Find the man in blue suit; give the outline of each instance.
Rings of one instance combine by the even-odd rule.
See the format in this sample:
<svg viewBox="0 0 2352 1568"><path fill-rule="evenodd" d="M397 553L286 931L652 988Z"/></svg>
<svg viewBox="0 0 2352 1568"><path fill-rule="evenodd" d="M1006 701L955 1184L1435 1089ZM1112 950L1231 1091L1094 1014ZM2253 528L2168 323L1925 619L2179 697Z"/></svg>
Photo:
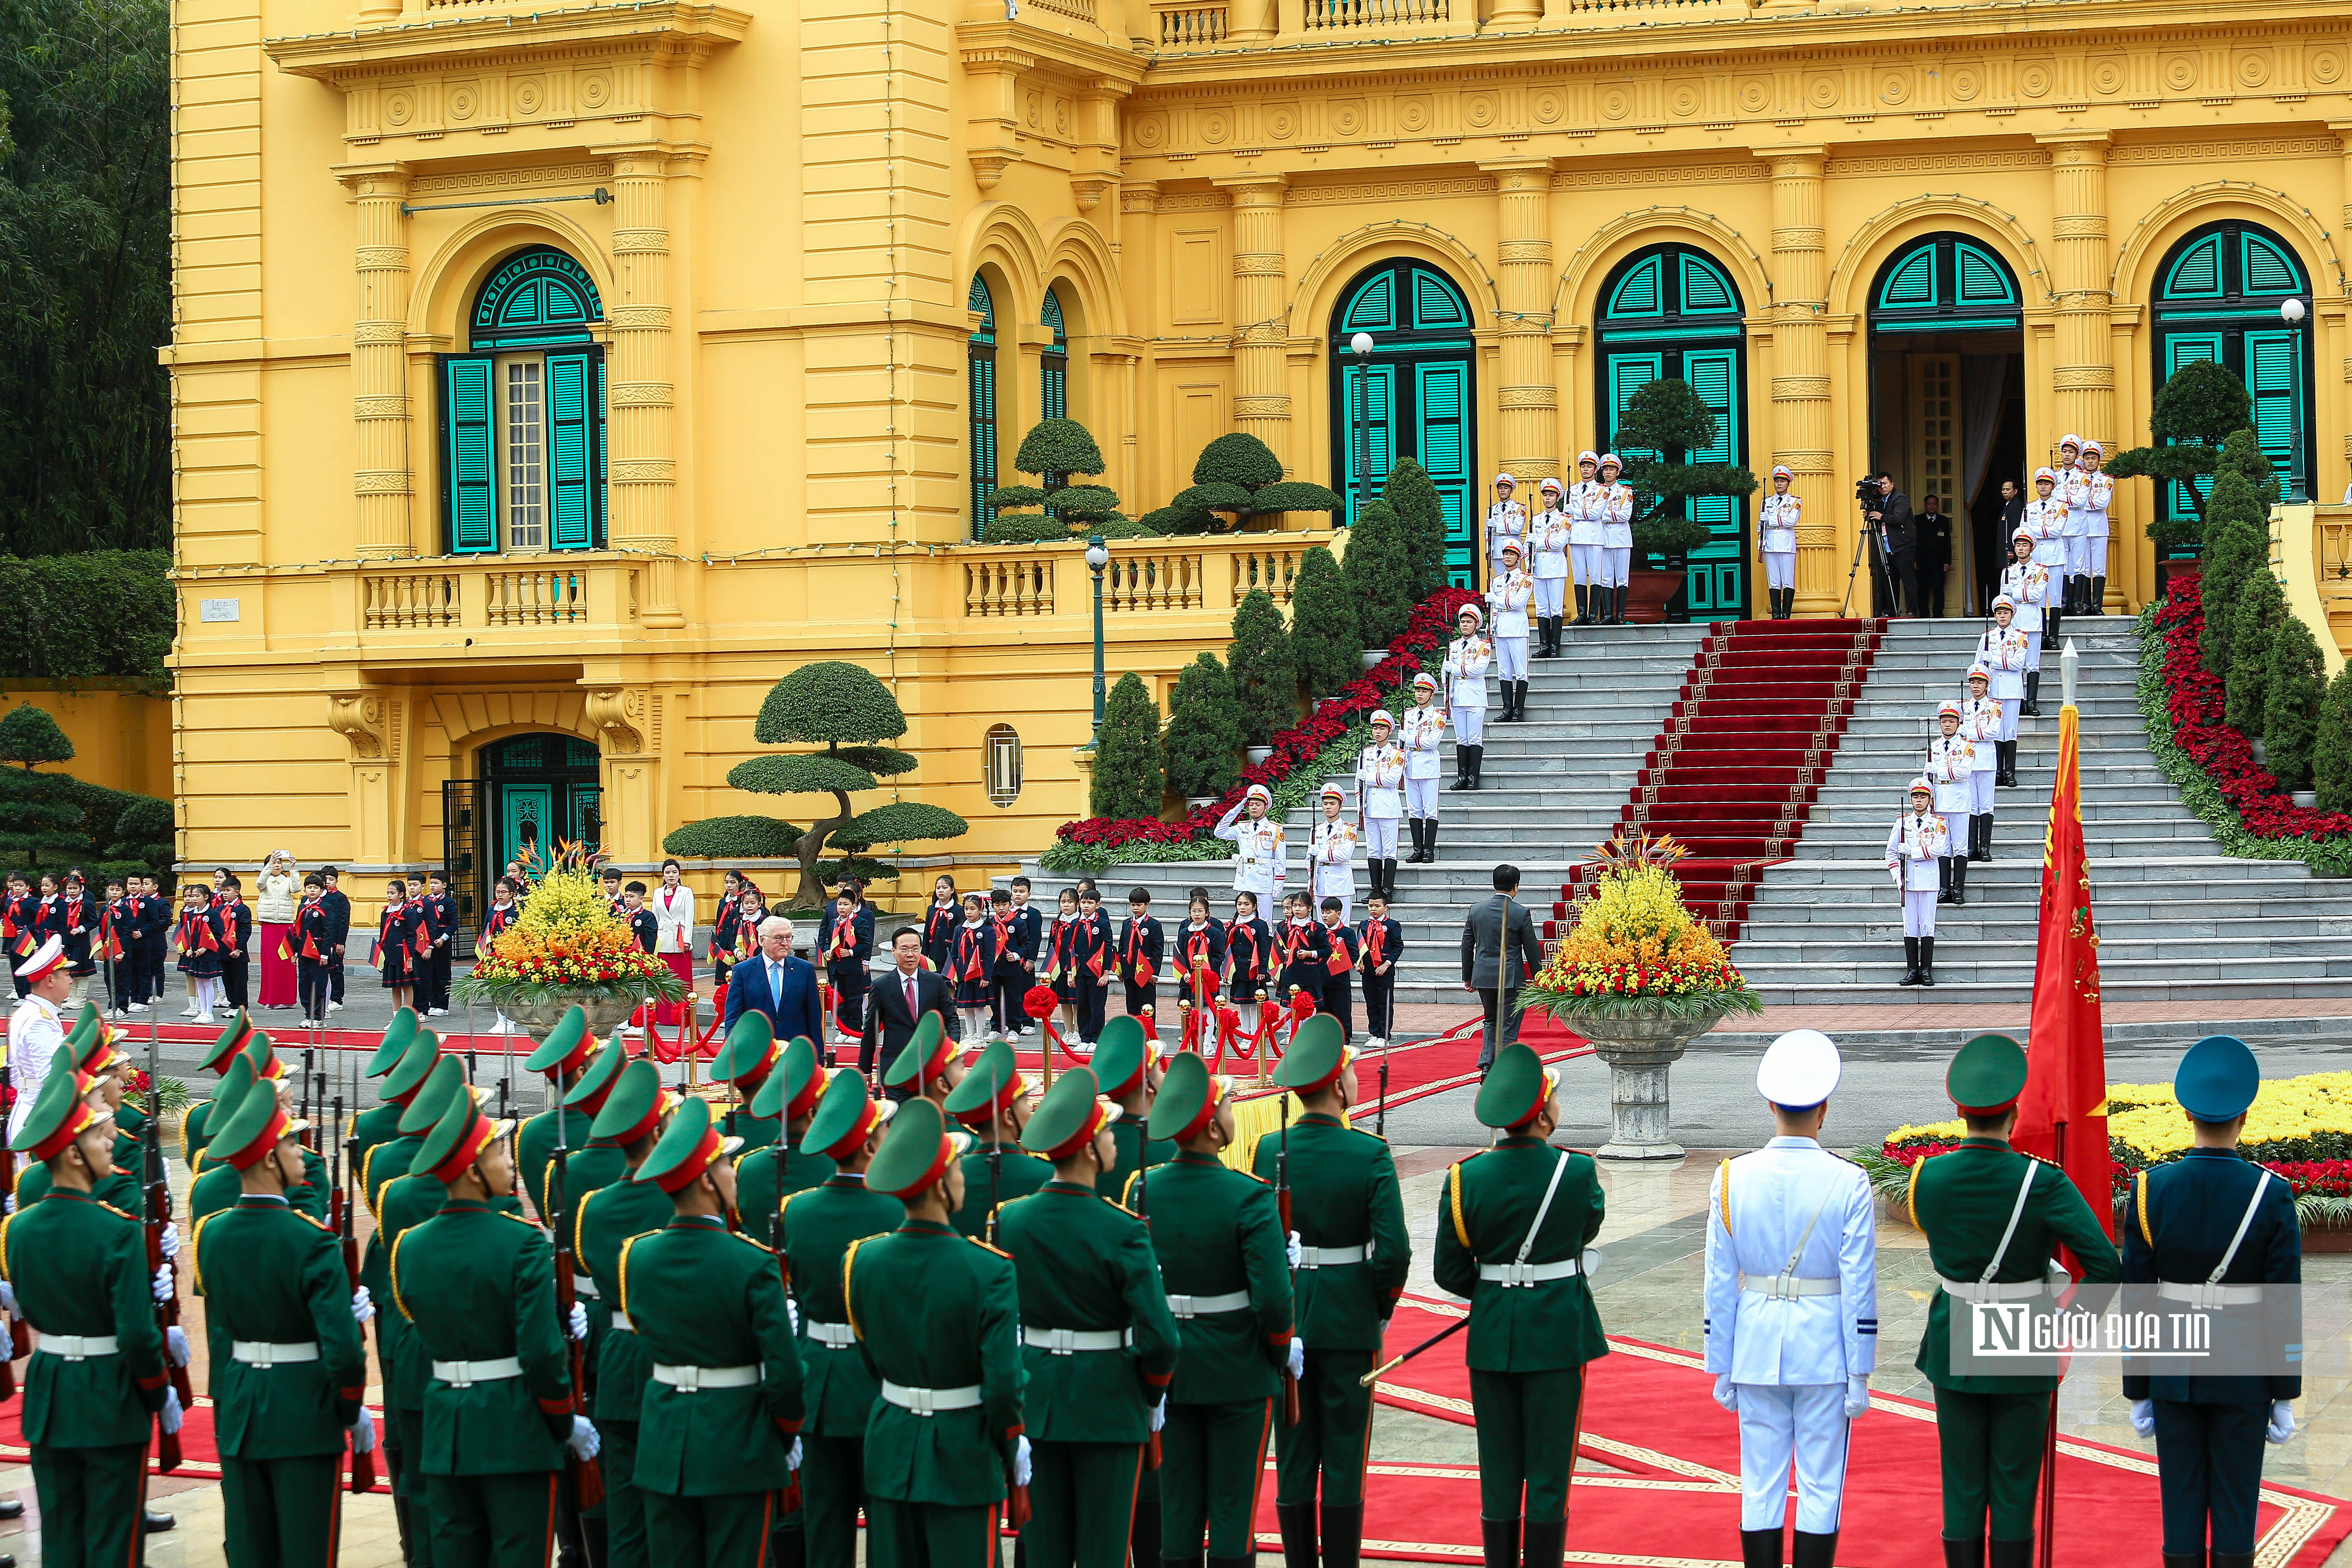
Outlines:
<svg viewBox="0 0 2352 1568"><path fill-rule="evenodd" d="M725 1026L730 1029L747 1012L767 1014L779 1040L802 1036L817 1042L825 1038L814 966L793 954L793 927L788 920L772 915L759 925L760 952L732 966L729 977Z"/></svg>

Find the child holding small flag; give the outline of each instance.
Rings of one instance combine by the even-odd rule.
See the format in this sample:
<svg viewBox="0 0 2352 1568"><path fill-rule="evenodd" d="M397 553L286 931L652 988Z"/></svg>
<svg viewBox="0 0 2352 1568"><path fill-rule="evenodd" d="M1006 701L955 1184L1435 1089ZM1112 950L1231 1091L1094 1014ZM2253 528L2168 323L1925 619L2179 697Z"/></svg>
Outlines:
<svg viewBox="0 0 2352 1568"><path fill-rule="evenodd" d="M961 920L950 937L946 975L952 986L961 1025L961 1041L967 1047L977 1046L989 1033L987 1022L991 981L996 959L1000 929L988 919L986 901L976 892L965 895L961 901Z"/></svg>
<svg viewBox="0 0 2352 1568"><path fill-rule="evenodd" d="M221 961L221 929L205 887L192 882L183 889L183 910L175 927L173 943L180 954L176 966L186 976L191 1004L197 1024L207 1025L214 1023L213 1008L217 994Z"/></svg>
<svg viewBox="0 0 2352 1568"><path fill-rule="evenodd" d="M1121 925L1118 942L1119 969L1123 979L1127 1015L1145 1019L1156 1010L1156 979L1164 958L1165 936L1160 921L1150 914L1150 895L1147 888L1132 888L1129 898L1129 916ZM1156 1033L1147 1021L1146 1033Z"/></svg>
<svg viewBox="0 0 2352 1568"><path fill-rule="evenodd" d="M1332 1016L1341 1024L1343 1044L1353 1037L1351 977L1357 967L1361 950L1360 931L1346 923L1346 906L1338 896L1325 896L1319 904L1325 937L1330 946L1316 1011Z"/></svg>
<svg viewBox="0 0 2352 1568"><path fill-rule="evenodd" d="M516 900L520 891L519 884L510 878L502 878L492 891L493 902L478 942L478 952L487 952L504 931L511 927L519 916L520 905ZM505 1036L515 1031L514 1024L501 1012L497 1012L495 1021L488 1033Z"/></svg>
<svg viewBox="0 0 2352 1568"><path fill-rule="evenodd" d="M290 939L298 973L298 997L305 1023L324 1025L331 992L333 921L331 912L321 900L326 889L323 878L315 873L305 877Z"/></svg>
<svg viewBox="0 0 2352 1568"><path fill-rule="evenodd" d="M389 990L394 1013L410 1005L412 994L412 942L416 934L416 923L405 879L388 879L373 957L385 988Z"/></svg>

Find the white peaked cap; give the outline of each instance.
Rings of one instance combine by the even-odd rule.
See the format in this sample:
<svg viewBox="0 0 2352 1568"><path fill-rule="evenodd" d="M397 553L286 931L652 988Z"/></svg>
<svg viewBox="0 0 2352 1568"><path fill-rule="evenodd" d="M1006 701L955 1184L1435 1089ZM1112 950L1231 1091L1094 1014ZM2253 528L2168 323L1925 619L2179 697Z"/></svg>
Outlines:
<svg viewBox="0 0 2352 1568"><path fill-rule="evenodd" d="M1772 1042L1760 1061L1757 1075L1758 1090L1768 1101L1788 1108L1808 1108L1826 1101L1836 1089L1843 1066L1837 1047L1829 1037L1816 1029L1800 1028L1783 1034Z"/></svg>

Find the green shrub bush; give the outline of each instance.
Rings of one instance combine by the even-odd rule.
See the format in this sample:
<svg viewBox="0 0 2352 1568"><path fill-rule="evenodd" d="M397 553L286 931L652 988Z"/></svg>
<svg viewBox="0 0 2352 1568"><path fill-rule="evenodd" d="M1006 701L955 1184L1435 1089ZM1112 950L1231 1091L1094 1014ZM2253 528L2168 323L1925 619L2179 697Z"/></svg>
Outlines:
<svg viewBox="0 0 2352 1568"><path fill-rule="evenodd" d="M1310 701L1335 693L1361 672L1359 656L1362 642L1354 598L1339 564L1328 548L1318 545L1305 552L1293 589L1292 644L1299 681Z"/></svg>
<svg viewBox="0 0 2352 1568"><path fill-rule="evenodd" d="M2268 646L2283 622L2289 618L2284 593L2266 566L2249 574L2227 614L2231 617L2229 671L2225 679L2225 721L2250 737L2262 733L2266 715L2269 664Z"/></svg>
<svg viewBox="0 0 2352 1568"><path fill-rule="evenodd" d="M2265 744L2266 765L2285 791L2311 789L2314 748L2327 687L2322 652L2311 631L2293 613L2286 613L2267 640L2264 718L2262 731Z"/></svg>
<svg viewBox="0 0 2352 1568"><path fill-rule="evenodd" d="M1385 647L1407 627L1412 609L1422 597L1423 567L1409 556L1404 532L1392 501L1386 497L1365 505L1349 534L1341 570L1355 613L1360 643L1364 648Z"/></svg>
<svg viewBox="0 0 2352 1568"><path fill-rule="evenodd" d="M167 679L164 664L176 629L176 595L169 579L170 555L158 552L99 552L25 559L0 558L0 602L8 607L12 634L0 655L0 678L59 679L124 678L162 685Z"/></svg>
<svg viewBox="0 0 2352 1568"><path fill-rule="evenodd" d="M682 825L666 836L661 845L666 854L717 860L779 858L795 854L802 829L782 819L761 815L740 815L709 818Z"/></svg>
<svg viewBox="0 0 2352 1568"><path fill-rule="evenodd" d="M2352 812L2352 661L2348 661L2329 682L2314 746L2314 784L2319 810Z"/></svg>
<svg viewBox="0 0 2352 1568"><path fill-rule="evenodd" d="M1123 674L1106 699L1102 728L1097 741L1089 789L1090 815L1113 819L1147 819L1160 816L1163 793L1160 728L1157 710L1141 679L1132 671Z"/></svg>
<svg viewBox="0 0 2352 1568"><path fill-rule="evenodd" d="M1268 745L1273 735L1296 721L1297 676L1292 643L1281 611L1265 589L1252 589L1236 610L1226 663L1232 678L1244 746Z"/></svg>
<svg viewBox="0 0 2352 1568"><path fill-rule="evenodd" d="M1238 781L1242 736L1233 684L1227 670L1213 653L1203 651L1181 672L1171 696L1169 720L1162 735L1162 759L1168 790L1182 797L1220 796Z"/></svg>

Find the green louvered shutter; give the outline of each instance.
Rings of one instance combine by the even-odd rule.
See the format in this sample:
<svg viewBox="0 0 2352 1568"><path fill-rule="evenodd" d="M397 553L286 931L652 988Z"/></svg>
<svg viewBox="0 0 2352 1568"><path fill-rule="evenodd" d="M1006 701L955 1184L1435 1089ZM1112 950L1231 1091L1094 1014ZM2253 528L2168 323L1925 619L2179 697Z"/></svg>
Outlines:
<svg viewBox="0 0 2352 1568"><path fill-rule="evenodd" d="M2261 449L2284 476L2291 471L2302 424L2300 333L2294 331L2249 332L2245 334L2246 383L2253 399L2253 426Z"/></svg>
<svg viewBox="0 0 2352 1568"><path fill-rule="evenodd" d="M449 554L489 553L499 549L495 489L496 473L493 426L492 361L488 355L444 356L443 425L445 438L443 470L444 521Z"/></svg>
<svg viewBox="0 0 2352 1568"><path fill-rule="evenodd" d="M595 423L591 405L597 380L593 356L587 353L549 353L546 362L549 491L549 545L552 550L587 550L595 543L594 451Z"/></svg>
<svg viewBox="0 0 2352 1568"><path fill-rule="evenodd" d="M1476 521L1471 499L1478 490L1471 470L1470 426L1471 366L1465 361L1448 361L1414 365L1416 414L1419 421L1420 461L1438 491L1444 518L1448 578L1453 586L1475 587Z"/></svg>
<svg viewBox="0 0 2352 1568"><path fill-rule="evenodd" d="M1685 501L1685 516L1708 527L1710 540L1686 556L1689 606L1693 611L1745 613L1746 590L1739 510L1731 497L1692 497ZM1686 460L1695 463L1727 464L1736 461L1739 447L1738 408L1734 395L1738 374L1735 350L1684 351L1682 375L1717 416L1717 438L1708 447L1688 451Z"/></svg>

